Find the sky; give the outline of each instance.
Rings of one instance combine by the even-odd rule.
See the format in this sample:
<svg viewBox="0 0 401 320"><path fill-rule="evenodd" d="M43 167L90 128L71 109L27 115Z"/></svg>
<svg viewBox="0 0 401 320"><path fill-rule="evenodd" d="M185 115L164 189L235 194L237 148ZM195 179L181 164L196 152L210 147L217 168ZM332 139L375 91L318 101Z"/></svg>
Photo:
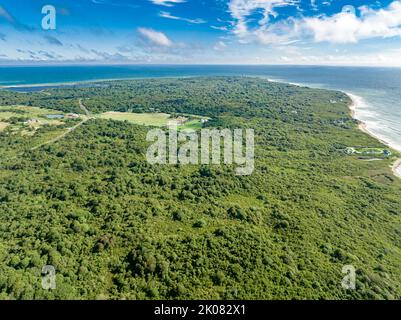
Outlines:
<svg viewBox="0 0 401 320"><path fill-rule="evenodd" d="M352 0L163 0L0 0L0 64L241 64L359 65L370 66L401 66L401 0L380 1ZM53 12L45 10L49 6L55 9L54 16L48 14Z"/></svg>

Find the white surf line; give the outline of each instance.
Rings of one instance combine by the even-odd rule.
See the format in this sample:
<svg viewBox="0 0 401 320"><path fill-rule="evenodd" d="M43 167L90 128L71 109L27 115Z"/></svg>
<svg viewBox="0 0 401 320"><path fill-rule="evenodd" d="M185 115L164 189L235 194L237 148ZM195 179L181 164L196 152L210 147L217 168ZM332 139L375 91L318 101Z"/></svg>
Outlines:
<svg viewBox="0 0 401 320"><path fill-rule="evenodd" d="M355 119L359 121L360 123L358 127L361 131L369 135L377 140L383 144L399 152L401 152L401 150L396 147L391 143L388 142L374 133L370 131L367 123L356 117L356 111L359 105L360 106L363 102L364 104L363 98L348 92L343 92L351 99L352 103L349 107L351 111L351 116ZM393 174L397 177L401 179L401 158L396 160L394 164L391 167Z"/></svg>

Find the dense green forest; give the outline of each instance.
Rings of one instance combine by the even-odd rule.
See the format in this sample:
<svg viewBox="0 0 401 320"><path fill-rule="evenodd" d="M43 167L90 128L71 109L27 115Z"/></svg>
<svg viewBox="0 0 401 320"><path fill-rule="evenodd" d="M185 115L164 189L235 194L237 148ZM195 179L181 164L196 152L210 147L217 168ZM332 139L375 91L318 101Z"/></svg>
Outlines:
<svg viewBox="0 0 401 320"><path fill-rule="evenodd" d="M347 299L401 299L401 181L392 175L390 166L397 154L379 161L364 161L363 157L343 152L347 147L384 148L379 142L358 130L356 121L349 114L349 98L342 93L268 82L262 79L235 77L131 80L106 82L95 86L49 89L44 92L21 93L0 90L0 106L26 105L82 114L78 99L94 114L110 111L151 112L199 115L209 117L206 127L255 129L255 172L249 176L236 176L232 166L151 166L144 157L149 144L145 139L149 128L122 121L91 119L60 140L36 149L31 148L69 125L40 127L32 136L21 135L9 125L0 135L0 299ZM47 264L55 266L57 274L57 289L47 291L41 288L41 268ZM342 266L351 264L357 269L356 291L341 288Z"/></svg>

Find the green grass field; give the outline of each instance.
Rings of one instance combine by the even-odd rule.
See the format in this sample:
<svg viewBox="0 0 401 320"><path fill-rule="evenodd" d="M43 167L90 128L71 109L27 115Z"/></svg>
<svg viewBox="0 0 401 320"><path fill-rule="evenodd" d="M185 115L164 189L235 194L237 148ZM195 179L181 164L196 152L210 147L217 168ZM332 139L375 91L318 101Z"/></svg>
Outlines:
<svg viewBox="0 0 401 320"><path fill-rule="evenodd" d="M198 130L202 129L202 125L203 126L200 120L201 119L194 119L189 121L188 121L179 128L181 130L187 130L189 129L194 130Z"/></svg>
<svg viewBox="0 0 401 320"><path fill-rule="evenodd" d="M127 121L131 123L140 125L149 126L162 127L167 126L169 121L174 119L169 114L163 113L139 113L117 112L107 112L97 116L101 119L106 119L120 121ZM187 115L186 116L189 120L183 124L179 126L179 130L185 130L189 129L198 130L202 128L201 117L197 116Z"/></svg>
<svg viewBox="0 0 401 320"><path fill-rule="evenodd" d="M11 112L1 112L0 110L0 120L2 121L7 120L13 117L22 116L24 115L20 114L19 114Z"/></svg>
<svg viewBox="0 0 401 320"><path fill-rule="evenodd" d="M159 127L166 126L170 118L170 114L160 113L146 113L140 114L124 112L107 112L100 115L99 114L99 118L120 121L127 121L131 123L148 126L157 126Z"/></svg>
<svg viewBox="0 0 401 320"><path fill-rule="evenodd" d="M4 130L9 124L5 122L0 122L0 132Z"/></svg>
<svg viewBox="0 0 401 320"><path fill-rule="evenodd" d="M44 117L49 114L61 114L63 113L52 110L42 108L25 106L0 106L0 121L5 120L7 120L13 117L39 118ZM15 110L14 112L12 111Z"/></svg>
<svg viewBox="0 0 401 320"><path fill-rule="evenodd" d="M7 127L11 128L12 133L19 133L23 136L33 136L38 129L46 125L57 126L64 124L63 120L55 119L48 119L46 115L63 114L59 111L51 110L43 108L26 106L19 105L17 106L0 106L0 132L4 131ZM28 123L26 122L31 121Z"/></svg>

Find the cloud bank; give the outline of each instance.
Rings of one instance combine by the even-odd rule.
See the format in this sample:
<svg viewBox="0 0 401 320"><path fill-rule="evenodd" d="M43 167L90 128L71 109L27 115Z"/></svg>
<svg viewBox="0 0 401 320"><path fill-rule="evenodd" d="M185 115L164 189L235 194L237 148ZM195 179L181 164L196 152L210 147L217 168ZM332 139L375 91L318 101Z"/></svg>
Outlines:
<svg viewBox="0 0 401 320"><path fill-rule="evenodd" d="M346 43L356 43L361 40L376 38L385 38L401 36L401 0L393 1L387 8L373 9L367 6L356 8L349 6L344 7L343 11L330 16L324 14L311 17L304 17L300 9L298 15L283 19L275 19L279 17L277 9L291 6L299 9L299 0L231 0L229 4L229 11L234 21L234 28L232 32L241 42L256 42L267 44L283 43L296 40L311 40L315 42ZM257 20L256 26L250 23ZM257 13L260 18L254 18ZM314 1L311 6L316 6Z"/></svg>

